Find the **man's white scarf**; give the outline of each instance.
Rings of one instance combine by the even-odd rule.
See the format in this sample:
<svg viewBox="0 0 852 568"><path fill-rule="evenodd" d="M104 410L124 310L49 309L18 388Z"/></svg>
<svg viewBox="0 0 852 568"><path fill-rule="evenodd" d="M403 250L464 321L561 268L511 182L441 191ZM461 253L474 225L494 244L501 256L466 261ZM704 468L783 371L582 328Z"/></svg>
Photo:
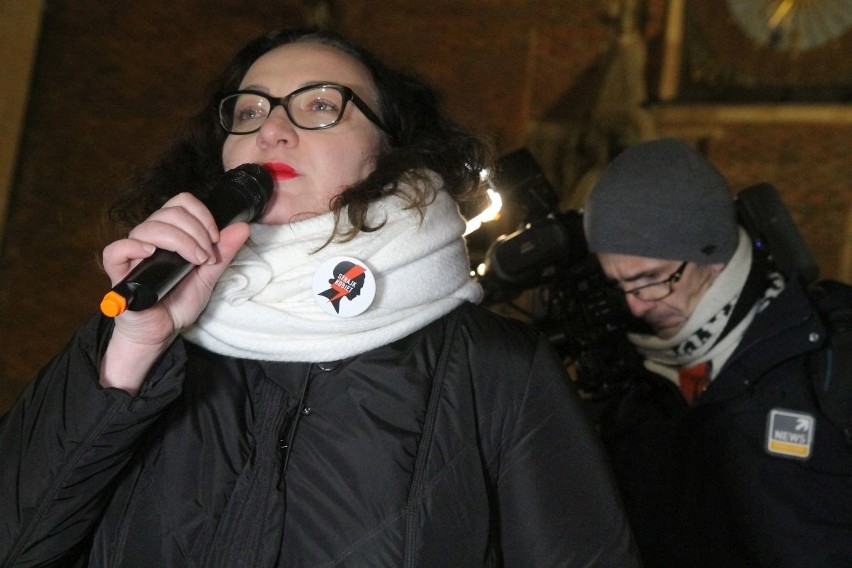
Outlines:
<svg viewBox="0 0 852 568"><path fill-rule="evenodd" d="M783 277L777 273L770 274L771 283L762 297L752 308L733 328L723 335L750 271L752 263L752 242L744 229L740 228L738 247L731 259L702 297L688 320L676 335L666 340L652 335L630 334L630 339L645 358L645 366L650 370L677 382L678 369L692 366L705 362L711 362L711 378L715 378L742 338L744 333L757 313L763 309L771 299L777 296L784 288Z"/></svg>
<svg viewBox="0 0 852 568"><path fill-rule="evenodd" d="M422 219L417 209L406 209L407 202L398 197L390 197L371 205L368 226L384 225L373 233L360 232L353 240L343 243L334 242L322 248L334 227L331 213L284 225L253 225L250 238L218 282L208 305L195 324L182 332L187 339L216 353L248 359L282 361L332 361L358 354L404 337L446 314L464 302L478 302L482 296L482 289L470 276L470 266L463 235L465 224L453 199L444 190L438 190ZM324 261L341 256L353 257L363 262L376 278L376 295L370 307L359 315L343 319L327 313L316 302L312 288L313 275Z"/></svg>

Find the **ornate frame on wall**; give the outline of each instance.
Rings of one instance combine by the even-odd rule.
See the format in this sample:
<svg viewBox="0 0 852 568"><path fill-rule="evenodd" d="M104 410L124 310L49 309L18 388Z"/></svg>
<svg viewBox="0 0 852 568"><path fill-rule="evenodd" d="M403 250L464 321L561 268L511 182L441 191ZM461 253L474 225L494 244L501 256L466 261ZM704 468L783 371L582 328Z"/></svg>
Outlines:
<svg viewBox="0 0 852 568"><path fill-rule="evenodd" d="M688 0L684 15L683 72L680 83L679 100L707 100L737 102L800 102L843 103L852 100L852 16L852 0Z"/></svg>
<svg viewBox="0 0 852 568"><path fill-rule="evenodd" d="M660 81L656 94L659 101L734 103L829 103L840 104L852 102L852 37L852 0L668 0Z"/></svg>

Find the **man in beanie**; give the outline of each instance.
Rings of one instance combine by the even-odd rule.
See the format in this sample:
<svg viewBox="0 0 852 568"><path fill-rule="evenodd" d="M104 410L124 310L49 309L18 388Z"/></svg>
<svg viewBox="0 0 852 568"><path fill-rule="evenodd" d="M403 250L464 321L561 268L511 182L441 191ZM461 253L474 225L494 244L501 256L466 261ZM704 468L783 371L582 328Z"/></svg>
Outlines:
<svg viewBox="0 0 852 568"><path fill-rule="evenodd" d="M842 376L820 364L828 356L850 361L848 333L843 354L838 354L830 328L815 306L815 291L808 291L795 275L780 273L767 255L755 253L751 237L738 223L733 195L723 176L704 157L682 141L666 139L637 144L620 154L606 169L589 196L583 215L586 238L607 276L621 289L631 313L646 326L628 337L644 359L644 366L606 406L600 417L600 431L608 447L644 561L649 567L810 566L852 566L852 455L841 418L825 410L816 382L852 381L847 363ZM823 283L820 302L852 309L852 288L838 283Z"/></svg>

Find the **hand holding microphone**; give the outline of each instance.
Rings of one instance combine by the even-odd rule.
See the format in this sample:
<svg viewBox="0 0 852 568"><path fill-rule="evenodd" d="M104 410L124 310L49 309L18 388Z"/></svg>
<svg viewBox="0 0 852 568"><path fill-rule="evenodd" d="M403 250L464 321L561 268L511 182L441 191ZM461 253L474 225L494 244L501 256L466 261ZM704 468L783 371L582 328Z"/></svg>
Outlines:
<svg viewBox="0 0 852 568"><path fill-rule="evenodd" d="M105 295L101 303L101 312L110 317L115 317L126 310L137 311L144 310L154 305L196 267L175 251L158 249L149 257L144 259ZM272 195L273 183L271 175L259 164L244 164L226 172L213 189L209 197L202 202L213 216L217 227L221 229L232 223L239 221L252 222L262 215Z"/></svg>

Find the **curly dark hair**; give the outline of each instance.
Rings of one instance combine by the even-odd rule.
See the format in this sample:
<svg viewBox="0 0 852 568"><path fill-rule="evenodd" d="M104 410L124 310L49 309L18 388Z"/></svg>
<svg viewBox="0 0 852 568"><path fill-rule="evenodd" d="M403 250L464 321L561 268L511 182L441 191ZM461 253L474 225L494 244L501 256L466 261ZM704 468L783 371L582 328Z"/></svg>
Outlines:
<svg viewBox="0 0 852 568"><path fill-rule="evenodd" d="M331 32L312 29L284 29L270 32L249 42L213 83L210 96L201 112L191 118L183 133L153 167L137 175L132 188L112 205L109 216L125 229L135 226L178 192L187 191L203 198L223 172L221 153L227 135L218 123L218 103L224 94L236 90L249 67L260 57L276 47L295 42L314 42L335 48L360 61L369 71L378 94L379 114L388 130L373 172L335 197L329 205L335 216L337 228L328 240L338 236L340 214L346 206L351 229L339 233L343 240L354 237L358 232L378 229L365 224L370 204L387 195L399 194L422 212L434 197L424 178L427 170L437 173L443 180L446 189L458 203L478 200L482 190L479 170L491 167L492 149L489 143L457 123L444 111L436 91L419 77L407 72L388 68L375 55L351 41ZM415 195L401 192L402 183L415 188Z"/></svg>

